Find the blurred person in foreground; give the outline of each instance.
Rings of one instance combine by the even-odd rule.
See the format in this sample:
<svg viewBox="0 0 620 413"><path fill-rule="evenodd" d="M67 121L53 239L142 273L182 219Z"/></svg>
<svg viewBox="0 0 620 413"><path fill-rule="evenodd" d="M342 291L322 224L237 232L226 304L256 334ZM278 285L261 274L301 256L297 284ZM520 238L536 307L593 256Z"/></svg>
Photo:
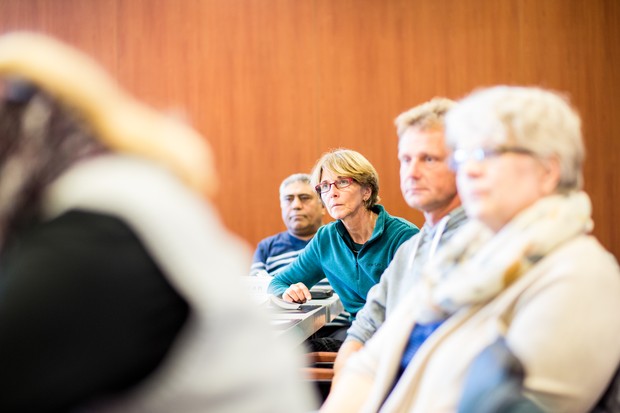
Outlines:
<svg viewBox="0 0 620 413"><path fill-rule="evenodd" d="M297 173L289 176L282 181L279 189L280 203L282 218L287 230L263 239L259 243L255 251L251 268L250 275L266 274L272 276L292 262L306 246L322 224L325 213L325 208L315 190L311 185L310 175L301 173Z"/></svg>
<svg viewBox="0 0 620 413"><path fill-rule="evenodd" d="M379 203L379 181L377 172L370 162L360 153L349 149L338 149L326 153L319 159L311 174L312 182L329 214L335 221L321 227L304 250L293 263L276 275L269 286L270 292L281 296L286 301L303 303L312 298L309 288L326 277L352 319L363 306L369 289L377 283L400 245L418 232L417 227L401 218L391 216ZM328 333L330 340L324 340L315 347L311 344L311 350L337 351L343 340L350 323L346 322Z"/></svg>
<svg viewBox="0 0 620 413"><path fill-rule="evenodd" d="M395 121L398 137L398 157L400 164L400 184L403 197L409 206L423 212L425 219L425 223L420 232L407 241L399 248L390 264L382 276L379 283L370 289L364 306L358 313L338 354L334 367L335 375L340 371L348 358L357 351L371 338L406 295L418 277L423 266L432 259L438 249L447 242L467 220L457 192L455 173L449 167L448 162L449 150L446 145L444 134L444 118L449 109L456 103L446 98L435 98L398 115Z"/></svg>
<svg viewBox="0 0 620 413"><path fill-rule="evenodd" d="M5 83L0 103L0 366L0 412L205 412L307 412L315 402L296 372L303 363L284 339L276 339L266 316L245 300L228 299L238 288L236 275L245 274L251 260L245 246L224 228L207 198L214 193L215 183L210 150L205 140L192 129L145 106L128 96L94 61L73 48L39 34L18 32L0 36L0 75Z"/></svg>
<svg viewBox="0 0 620 413"><path fill-rule="evenodd" d="M620 360L620 273L616 260L589 234L592 228L590 199L582 190L582 166L584 154L579 117L562 97L552 92L536 88L499 86L475 92L461 101L446 116L447 143L453 150L451 161L456 172L459 194L470 220L438 253L435 260L424 268L420 280L377 334L350 359L321 412L455 412L462 394L465 377L473 361L486 347L502 338L525 369L524 395L546 412L586 412L593 406L606 387Z"/></svg>

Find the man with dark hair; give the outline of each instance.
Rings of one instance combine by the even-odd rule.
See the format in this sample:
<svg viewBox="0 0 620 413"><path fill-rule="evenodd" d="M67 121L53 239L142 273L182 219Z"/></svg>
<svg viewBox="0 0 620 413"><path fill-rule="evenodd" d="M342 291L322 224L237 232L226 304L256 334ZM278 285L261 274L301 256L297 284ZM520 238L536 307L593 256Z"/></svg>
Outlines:
<svg viewBox="0 0 620 413"><path fill-rule="evenodd" d="M268 274L272 276L292 262L306 246L322 224L325 209L315 190L310 183L310 175L301 173L296 173L285 178L279 188L282 218L287 230L266 238L260 241L254 254L250 275Z"/></svg>

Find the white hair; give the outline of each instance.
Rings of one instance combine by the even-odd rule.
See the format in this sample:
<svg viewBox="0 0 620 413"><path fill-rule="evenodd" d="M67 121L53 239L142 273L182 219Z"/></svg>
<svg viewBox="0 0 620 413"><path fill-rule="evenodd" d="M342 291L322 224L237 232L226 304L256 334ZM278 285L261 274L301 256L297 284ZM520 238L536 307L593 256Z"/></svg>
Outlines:
<svg viewBox="0 0 620 413"><path fill-rule="evenodd" d="M534 87L497 86L474 92L460 101L446 116L446 142L452 148L485 144L516 146L528 149L541 158L556 158L560 165L560 179L557 189L558 193L581 189L583 184L582 169L585 153L582 137L580 117L570 104L568 99L554 92Z"/></svg>
<svg viewBox="0 0 620 413"><path fill-rule="evenodd" d="M287 186L293 183L300 182L304 184L311 185L311 179L309 174L303 173L296 173L289 176L283 180L280 186L279 191L281 195ZM312 192L314 193L314 189Z"/></svg>

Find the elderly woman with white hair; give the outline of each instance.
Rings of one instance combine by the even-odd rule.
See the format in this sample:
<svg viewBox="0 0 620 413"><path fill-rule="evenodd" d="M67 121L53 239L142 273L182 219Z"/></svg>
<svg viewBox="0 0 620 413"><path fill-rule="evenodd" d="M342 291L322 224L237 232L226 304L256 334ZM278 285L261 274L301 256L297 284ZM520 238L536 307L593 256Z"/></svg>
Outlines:
<svg viewBox="0 0 620 413"><path fill-rule="evenodd" d="M471 220L436 256L424 270L406 299L363 350L351 358L335 388L323 407L321 412L457 412L468 372L477 356L492 343L502 339L524 368L523 394L541 410L552 412L584 412L592 407L605 389L620 361L620 273L616 260L589 233L592 228L590 199L582 190L582 166L584 155L579 118L563 98L554 93L536 88L499 86L475 92L461 101L446 117L447 139L453 150L451 162L457 173L457 184L464 207Z"/></svg>

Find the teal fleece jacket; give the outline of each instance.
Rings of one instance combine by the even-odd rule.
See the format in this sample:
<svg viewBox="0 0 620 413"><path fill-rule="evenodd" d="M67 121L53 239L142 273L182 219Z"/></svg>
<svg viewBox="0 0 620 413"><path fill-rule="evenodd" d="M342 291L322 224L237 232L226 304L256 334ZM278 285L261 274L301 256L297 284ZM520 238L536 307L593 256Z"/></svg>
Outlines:
<svg viewBox="0 0 620 413"><path fill-rule="evenodd" d="M388 266L400 245L420 231L417 227L404 219L390 216L381 205L376 205L373 210L378 216L372 236L355 255L353 248L353 242L343 223L339 220L321 227L297 259L274 277L269 286L269 292L279 296L291 285L300 282L310 288L325 277L339 297L345 309L354 318L358 311L364 306L369 289L379 282L381 275Z"/></svg>

